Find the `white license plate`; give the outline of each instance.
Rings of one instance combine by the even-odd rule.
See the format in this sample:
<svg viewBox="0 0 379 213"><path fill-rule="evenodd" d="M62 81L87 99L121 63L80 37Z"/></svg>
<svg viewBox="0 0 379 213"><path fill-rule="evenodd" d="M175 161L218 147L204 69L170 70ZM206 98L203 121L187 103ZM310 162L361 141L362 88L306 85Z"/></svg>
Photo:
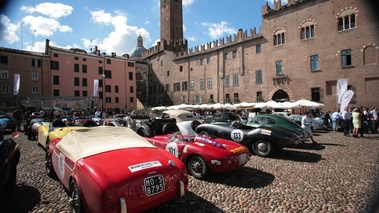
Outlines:
<svg viewBox="0 0 379 213"><path fill-rule="evenodd" d="M160 193L160 192L164 191L165 187L165 183L164 179L162 175L155 175L157 176L152 176L144 179L144 187L146 195L149 196Z"/></svg>
<svg viewBox="0 0 379 213"><path fill-rule="evenodd" d="M244 164L248 161L248 157L246 153L239 155L239 165L243 165Z"/></svg>

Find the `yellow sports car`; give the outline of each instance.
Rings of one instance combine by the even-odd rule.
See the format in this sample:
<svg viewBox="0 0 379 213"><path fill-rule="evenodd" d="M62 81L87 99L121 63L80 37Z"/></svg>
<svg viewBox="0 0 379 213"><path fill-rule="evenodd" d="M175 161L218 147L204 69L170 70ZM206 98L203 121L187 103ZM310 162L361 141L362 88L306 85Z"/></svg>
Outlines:
<svg viewBox="0 0 379 213"><path fill-rule="evenodd" d="M48 126L42 125L38 127L38 138L37 142L38 146L42 147L45 151L48 149L49 143L52 140L56 138L60 138L64 137L68 133L75 130L88 128L90 127L80 126L76 126L54 125L54 123L52 123Z"/></svg>

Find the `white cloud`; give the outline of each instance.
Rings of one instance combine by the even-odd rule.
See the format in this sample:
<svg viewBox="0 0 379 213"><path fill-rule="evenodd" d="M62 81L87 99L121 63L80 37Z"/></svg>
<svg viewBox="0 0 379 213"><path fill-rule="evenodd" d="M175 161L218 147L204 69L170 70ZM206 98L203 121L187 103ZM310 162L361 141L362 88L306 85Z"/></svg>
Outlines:
<svg viewBox="0 0 379 213"><path fill-rule="evenodd" d="M223 36L224 35L228 35L233 34L237 32L237 30L231 27L229 27L227 22L224 21L220 23L205 23L207 22L202 23L201 22L202 26L208 27L208 32L207 34L213 39L217 39Z"/></svg>
<svg viewBox="0 0 379 213"><path fill-rule="evenodd" d="M60 3L55 3L45 2L47 3L43 3L35 5L34 7L30 6L22 6L20 9L26 12L31 14L34 13L40 13L46 16L56 19L67 16L71 14L73 10L73 7Z"/></svg>
<svg viewBox="0 0 379 213"><path fill-rule="evenodd" d="M183 0L182 4L183 4L184 7L191 5L194 1L195 0Z"/></svg>
<svg viewBox="0 0 379 213"><path fill-rule="evenodd" d="M35 29L34 35L37 36L52 36L56 31L63 32L71 32L72 28L66 25L61 25L57 20L49 18L45 18L41 16L33 17L35 16L27 16L23 18L23 19L24 24L30 26L30 30L34 31Z"/></svg>
<svg viewBox="0 0 379 213"><path fill-rule="evenodd" d="M84 38L82 39L83 45L87 48L92 48L96 45L100 51L108 53L115 52L119 55L125 54L130 52L133 48L137 46L137 38L140 33L143 38L145 43L151 41L149 33L145 29L136 27L137 26L131 26L127 24L127 18L125 14L117 10L114 14L106 12L103 10L99 10L90 12L91 16L91 20L96 24L99 24L113 27L113 30L104 38L98 38L92 39ZM134 41L136 42L129 42Z"/></svg>
<svg viewBox="0 0 379 213"><path fill-rule="evenodd" d="M2 14L0 14L0 41L6 40L5 41L11 44L17 41L19 41L19 37L17 36L17 32L19 29L20 24L15 24L11 23L10 19L6 16Z"/></svg>

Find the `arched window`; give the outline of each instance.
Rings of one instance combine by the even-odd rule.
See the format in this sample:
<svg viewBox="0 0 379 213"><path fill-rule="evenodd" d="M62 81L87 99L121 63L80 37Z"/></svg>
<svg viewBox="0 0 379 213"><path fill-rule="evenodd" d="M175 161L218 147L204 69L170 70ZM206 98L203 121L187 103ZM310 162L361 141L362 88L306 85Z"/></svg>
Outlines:
<svg viewBox="0 0 379 213"><path fill-rule="evenodd" d="M350 29L356 28L356 17L357 17L356 13L359 12L355 9L349 8L345 10L338 14L337 13L337 17L338 31L342 31Z"/></svg>
<svg viewBox="0 0 379 213"><path fill-rule="evenodd" d="M277 46L285 44L286 40L285 38L285 34L286 32L284 28L280 28L276 29L273 35L273 40L274 46Z"/></svg>
<svg viewBox="0 0 379 213"><path fill-rule="evenodd" d="M315 37L315 28L316 22L313 20L304 20L299 27L300 29L300 36L301 40L303 40L313 38Z"/></svg>

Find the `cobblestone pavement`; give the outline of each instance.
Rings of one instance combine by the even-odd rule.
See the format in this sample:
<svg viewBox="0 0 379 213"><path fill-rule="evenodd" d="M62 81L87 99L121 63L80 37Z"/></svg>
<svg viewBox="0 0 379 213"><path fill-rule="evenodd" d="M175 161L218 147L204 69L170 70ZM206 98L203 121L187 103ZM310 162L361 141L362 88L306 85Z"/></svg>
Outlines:
<svg viewBox="0 0 379 213"><path fill-rule="evenodd" d="M203 181L190 177L189 190L185 197L175 199L148 211L149 212L265 212L373 212L379 212L378 203L372 204L379 201L376 195L379 190L379 135L367 135L363 138L344 137L342 133L324 132L315 133L315 138L321 145L301 144L294 148L281 150L271 157L267 158L252 156L245 167L230 173L212 175L209 179ZM22 213L31 212L35 213L56 212L61 213L69 211L67 192L59 182L50 178L45 174L44 165L44 151L36 145L36 141L28 141L23 133L16 140L21 146L21 159L18 166L17 183L16 188L7 200L2 202L0 212L9 212Z"/></svg>

